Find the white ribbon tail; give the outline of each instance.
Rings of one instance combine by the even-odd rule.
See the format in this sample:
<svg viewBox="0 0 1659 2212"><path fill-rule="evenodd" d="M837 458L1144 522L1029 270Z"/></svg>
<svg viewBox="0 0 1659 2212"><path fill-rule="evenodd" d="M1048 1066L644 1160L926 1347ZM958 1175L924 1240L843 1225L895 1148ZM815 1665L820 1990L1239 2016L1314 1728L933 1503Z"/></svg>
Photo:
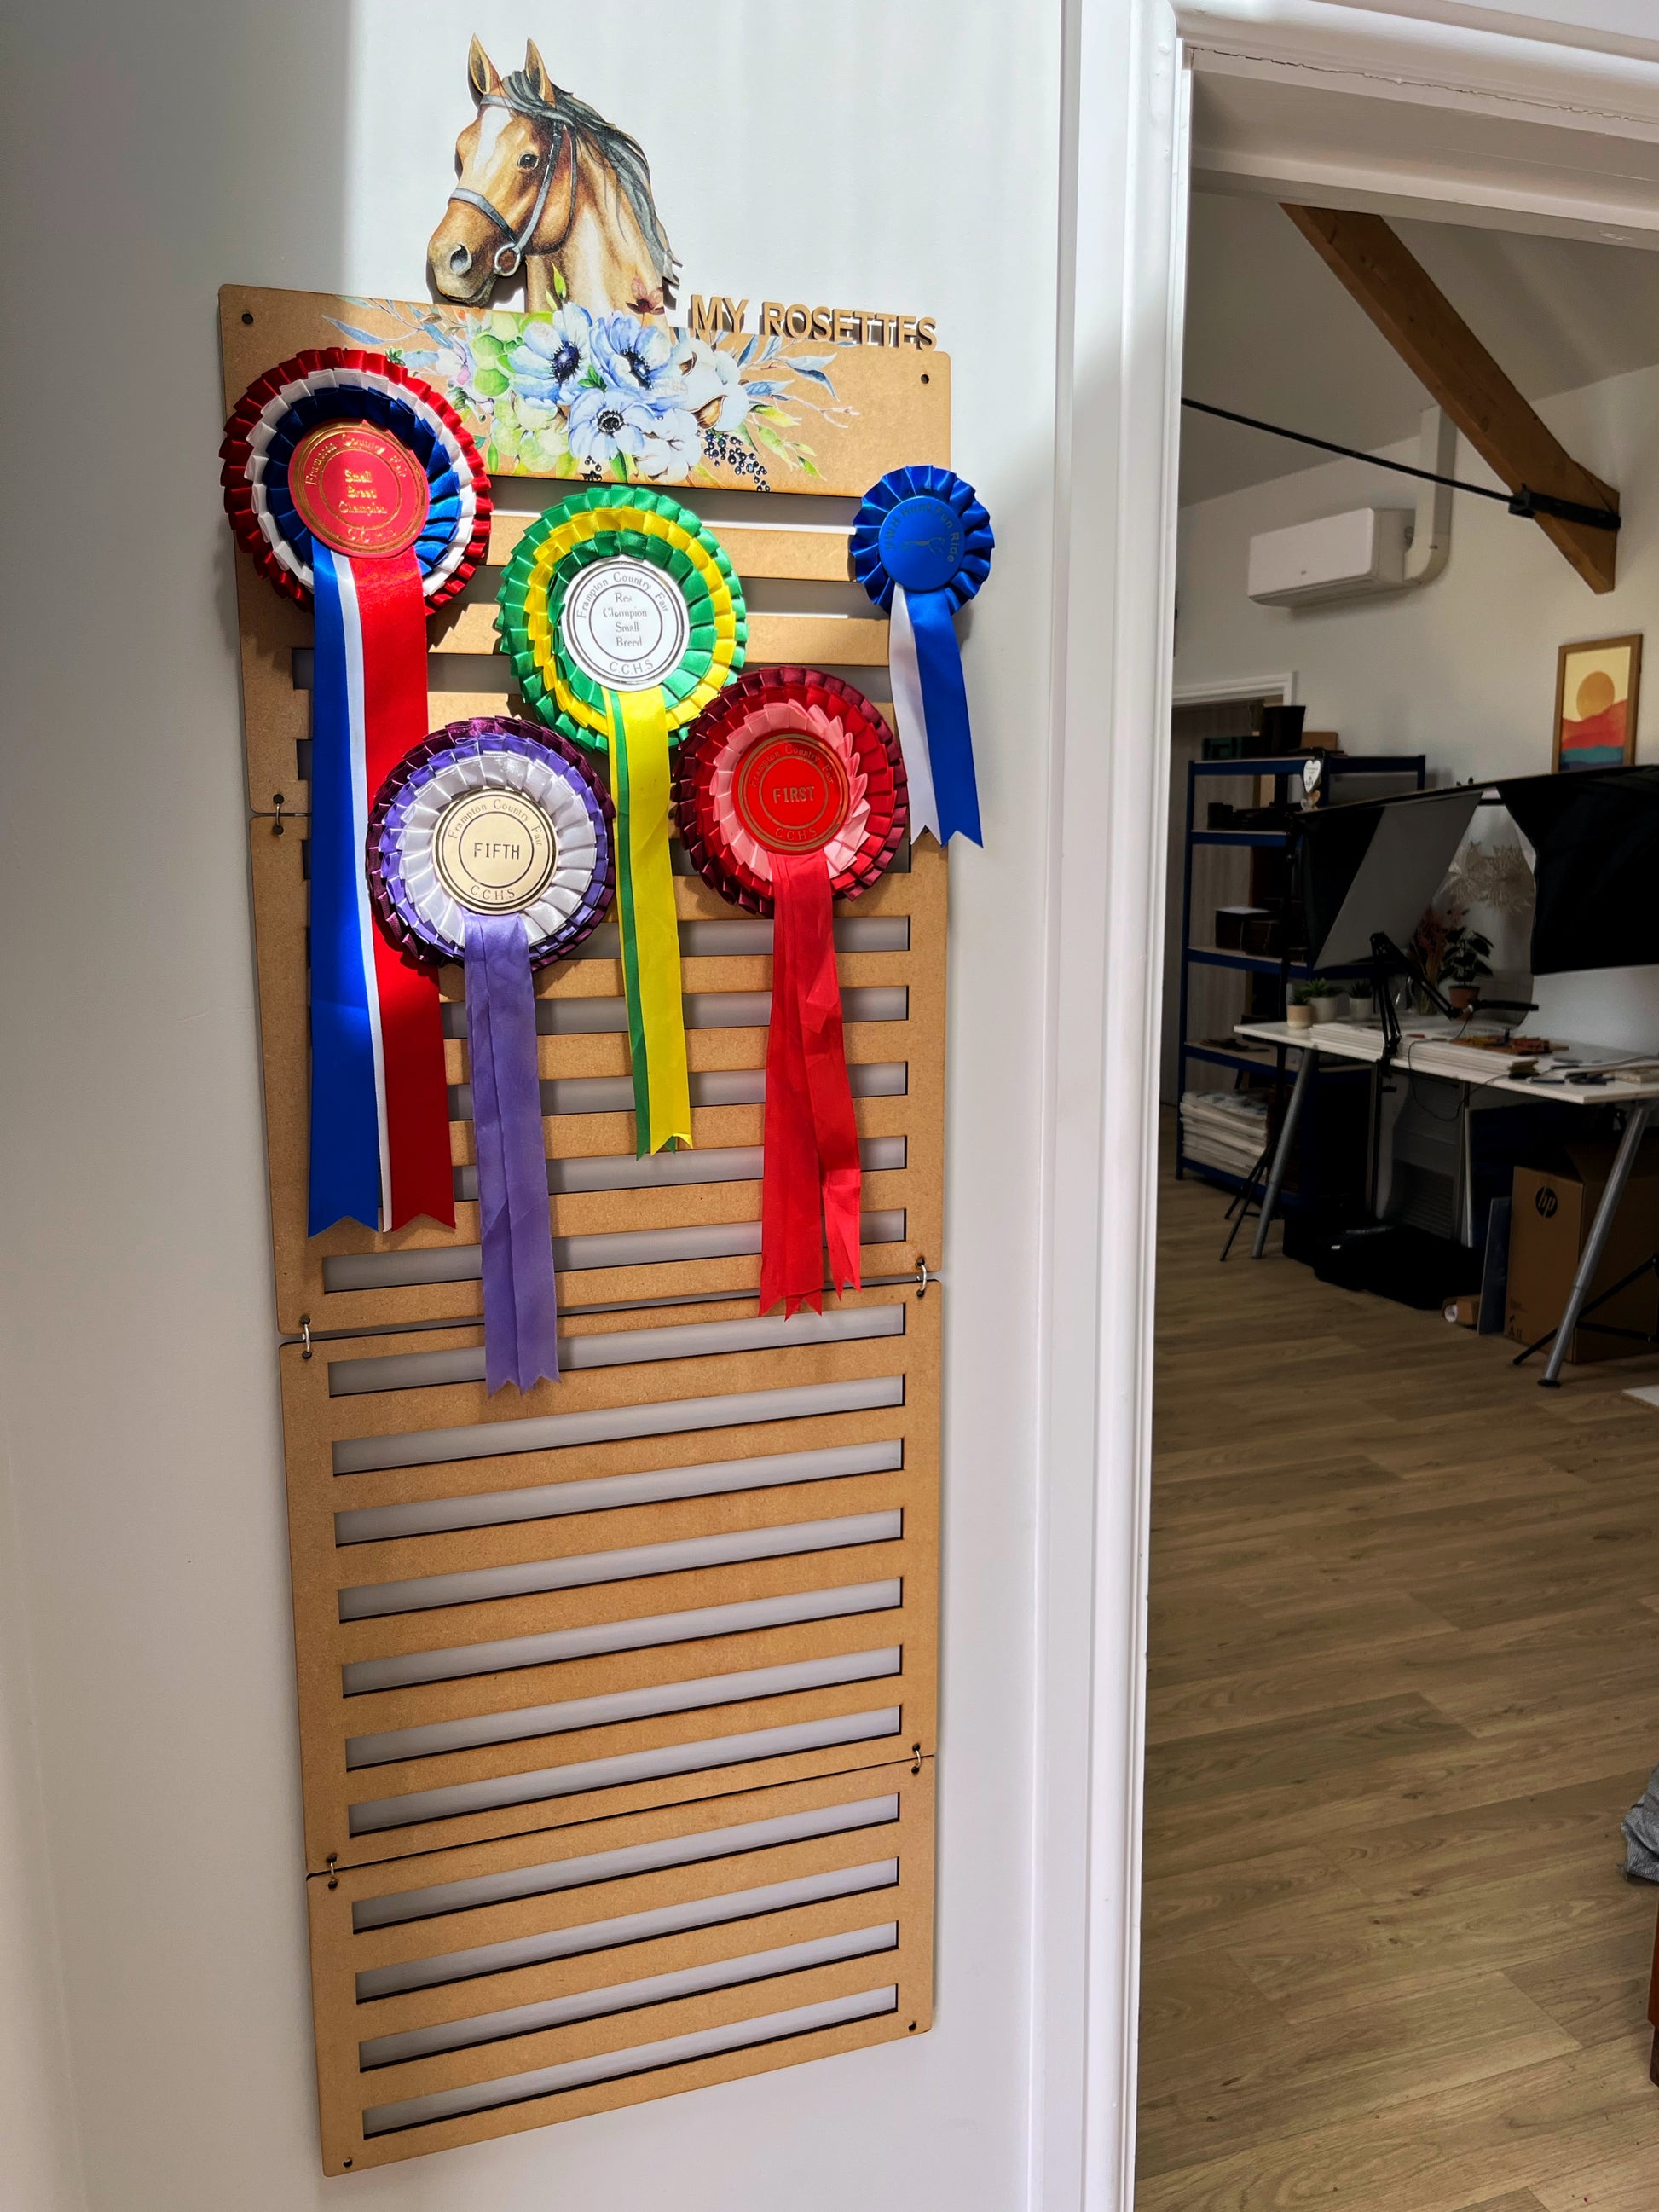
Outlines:
<svg viewBox="0 0 1659 2212"><path fill-rule="evenodd" d="M372 795L367 787L365 682L363 644L358 601L349 559L336 558L343 637L349 727L352 768L353 837L358 860L356 876L356 908L374 1065L380 1175L380 1226L383 1231L393 1219L384 1045L375 964L374 926L368 884L366 855L368 810Z"/></svg>
<svg viewBox="0 0 1659 2212"><path fill-rule="evenodd" d="M908 787L909 827L912 837L925 829L939 837L939 816L934 791L926 717L912 623L903 587L895 585L890 611L890 665L901 750Z"/></svg>

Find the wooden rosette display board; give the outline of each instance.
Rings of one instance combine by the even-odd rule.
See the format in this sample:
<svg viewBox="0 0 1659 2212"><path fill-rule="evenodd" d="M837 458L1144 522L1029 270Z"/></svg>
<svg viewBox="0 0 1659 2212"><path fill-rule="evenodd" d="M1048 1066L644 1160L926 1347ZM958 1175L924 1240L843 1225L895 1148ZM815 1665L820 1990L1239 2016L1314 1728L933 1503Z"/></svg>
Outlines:
<svg viewBox="0 0 1659 2212"><path fill-rule="evenodd" d="M327 2172L377 2165L923 2032L930 2025L939 1489L940 1268L946 859L927 836L833 921L863 1180L859 1291L786 1315L759 1310L762 1142L773 926L720 897L673 848L693 1146L639 1154L616 915L535 980L562 1379L486 1393L479 1230L461 968L441 975L456 1224L307 1232L311 617L236 554L281 1380L284 1412L321 2132ZM832 370L841 410L813 439L813 466L774 469L774 491L820 495L777 523L750 471L672 488L715 538L748 602L746 667L818 667L857 686L891 720L887 626L850 575L848 532L860 495L890 468L948 462L949 362L936 351L840 348ZM521 537L573 485L494 449L437 349L409 367L445 394L496 474L485 566L428 624L428 729L525 710L494 629L495 590ZM422 307L230 288L221 296L227 408L274 363L416 326Z"/></svg>

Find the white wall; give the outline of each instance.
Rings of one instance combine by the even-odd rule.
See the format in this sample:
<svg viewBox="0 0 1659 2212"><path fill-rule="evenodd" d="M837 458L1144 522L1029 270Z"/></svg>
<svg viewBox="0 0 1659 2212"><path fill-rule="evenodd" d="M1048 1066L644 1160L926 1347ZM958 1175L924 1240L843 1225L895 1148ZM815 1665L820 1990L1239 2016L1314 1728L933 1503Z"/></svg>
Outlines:
<svg viewBox="0 0 1659 2212"><path fill-rule="evenodd" d="M58 1982L58 1960L40 1785L40 1773L24 1592L9 1462L0 1441L0 2145L4 2145L0 2201L33 2212L85 2212L68 2095L65 2024Z"/></svg>
<svg viewBox="0 0 1659 2212"><path fill-rule="evenodd" d="M5 1279L0 1304L23 1609L9 1664L18 1798L40 1830L18 1923L39 1972L0 1980L0 2058L52 2075L52 2014L61 1993L73 2126L27 2075L3 2093L40 2117L38 2145L0 2184L9 2212L79 2212L52 2177L84 2161L88 2212L291 2212L351 2191L357 2205L452 2212L600 2203L617 2212L843 2212L848 2205L1003 2212L1025 2185L1036 1158L1008 1134L1036 1130L1043 997L1040 932L1012 927L1006 884L1042 854L1048 803L1033 705L1048 684L1060 30L1058 11L962 9L949 0L845 0L834 9L639 0L627 11L439 1L54 0L9 24L5 150L27 216L13 243L5 612L15 667L0 799L0 923L9 961ZM504 69L533 34L555 73L644 140L688 287L932 312L955 359L955 453L994 513L1000 551L968 647L992 852L954 865L939 2027L907 2044L323 2185L315 2145L286 1565L247 901L230 543L220 507L215 289L222 280L416 294L463 119L465 39L475 27Z"/></svg>
<svg viewBox="0 0 1659 2212"><path fill-rule="evenodd" d="M1345 460L1307 469L1182 510L1178 538L1177 686L1294 671L1309 728L1336 729L1347 752L1425 752L1432 782L1550 770L1558 646L1572 639L1648 632L1659 665L1659 368L1639 370L1540 404L1539 411L1578 460L1620 490L1625 522L1619 538L1617 590L1595 596L1536 528L1486 499L1455 495L1451 560L1439 580L1407 593L1301 611L1255 605L1245 593L1250 535L1365 504L1411 507L1409 483ZM1659 970L1540 980L1540 1021L1569 1037L1649 1048L1659 1043ZM1638 718L1638 759L1659 762L1659 697L1650 687ZM1454 473L1477 484L1497 482L1461 439ZM1389 458L1417 462L1416 441L1381 450Z"/></svg>

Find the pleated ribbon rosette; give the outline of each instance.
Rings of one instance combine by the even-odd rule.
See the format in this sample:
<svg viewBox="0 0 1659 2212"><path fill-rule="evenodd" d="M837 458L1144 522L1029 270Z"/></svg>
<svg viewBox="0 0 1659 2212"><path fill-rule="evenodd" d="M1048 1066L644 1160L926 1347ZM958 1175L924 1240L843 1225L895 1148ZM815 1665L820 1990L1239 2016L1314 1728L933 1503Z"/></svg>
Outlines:
<svg viewBox="0 0 1659 2212"><path fill-rule="evenodd" d="M459 419L439 393L377 354L337 349L303 352L270 370L247 390L231 415L221 449L225 501L236 535L276 589L315 611L310 797L311 1087L308 1234L348 1218L389 1231L422 1214L453 1226L448 1114L437 985L394 957L372 925L362 861L370 800L386 775L428 728L426 616L459 592L486 552L491 514L488 475Z"/></svg>
<svg viewBox="0 0 1659 2212"><path fill-rule="evenodd" d="M975 595L988 575L994 542L988 513L968 483L946 469L917 465L889 471L866 495L855 518L851 549L853 571L872 600L890 615L890 655L896 712L911 798L912 829L931 830L943 846L957 833L982 843L969 719L960 653L952 617Z"/></svg>
<svg viewBox="0 0 1659 2212"><path fill-rule="evenodd" d="M508 563L500 591L497 626L525 699L538 715L581 744L607 751L617 821L617 902L639 1155L692 1140L677 920L670 858L670 747L743 665L747 632L742 588L723 550L695 514L665 495L626 486L587 488L547 511L525 533Z"/></svg>
<svg viewBox="0 0 1659 2212"><path fill-rule="evenodd" d="M558 1376L556 1285L538 1055L533 972L564 957L600 922L614 896L612 806L579 749L560 736L505 717L450 724L412 750L381 785L368 825L366 878L380 937L395 956L433 972L446 962L463 961L480 1221L487 1388L492 1393L510 1381L522 1391Z"/></svg>
<svg viewBox="0 0 1659 2212"><path fill-rule="evenodd" d="M760 1299L763 1312L782 1301L787 1316L805 1303L821 1312L827 1247L829 1286L836 1291L860 1286L861 1174L858 1136L847 1069L833 935L832 898L856 896L887 871L908 825L906 774L898 744L878 710L850 684L818 671L778 667L743 677L719 695L680 744L676 763L676 803L682 838L704 880L733 903L773 920L773 989L766 1073Z"/></svg>

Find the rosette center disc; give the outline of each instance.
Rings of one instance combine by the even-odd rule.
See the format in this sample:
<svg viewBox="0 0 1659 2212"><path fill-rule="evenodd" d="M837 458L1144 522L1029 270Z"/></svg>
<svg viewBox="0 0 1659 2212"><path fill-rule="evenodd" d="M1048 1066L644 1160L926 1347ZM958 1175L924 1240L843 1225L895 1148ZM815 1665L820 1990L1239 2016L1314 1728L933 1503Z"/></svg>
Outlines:
<svg viewBox="0 0 1659 2212"><path fill-rule="evenodd" d="M689 642L690 624L686 599L672 578L652 564L617 556L586 566L568 588L559 620L562 640L569 659L592 680L614 690L635 691L659 686L679 666Z"/></svg>
<svg viewBox="0 0 1659 2212"><path fill-rule="evenodd" d="M433 861L442 886L463 906L480 914L521 912L535 903L557 866L557 842L553 825L541 808L519 793L491 788L466 793L451 802L438 820L433 836Z"/></svg>
<svg viewBox="0 0 1659 2212"><path fill-rule="evenodd" d="M880 556L892 579L908 592L942 590L955 578L961 566L966 541L960 517L948 501L930 495L917 495L901 500L882 520L878 540Z"/></svg>
<svg viewBox="0 0 1659 2212"><path fill-rule="evenodd" d="M313 537L335 552L385 557L404 552L416 543L427 520L429 496L425 471L398 441L371 422L327 422L309 432L295 449L289 468L289 492L301 520Z"/></svg>
<svg viewBox="0 0 1659 2212"><path fill-rule="evenodd" d="M764 848L781 853L805 853L822 848L833 839L847 820L850 801L849 782L842 763L827 746L805 733L786 733L761 738L743 754L732 781L732 803L744 826Z"/></svg>

